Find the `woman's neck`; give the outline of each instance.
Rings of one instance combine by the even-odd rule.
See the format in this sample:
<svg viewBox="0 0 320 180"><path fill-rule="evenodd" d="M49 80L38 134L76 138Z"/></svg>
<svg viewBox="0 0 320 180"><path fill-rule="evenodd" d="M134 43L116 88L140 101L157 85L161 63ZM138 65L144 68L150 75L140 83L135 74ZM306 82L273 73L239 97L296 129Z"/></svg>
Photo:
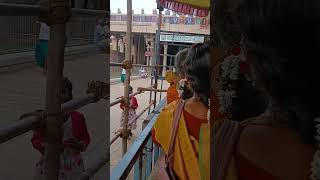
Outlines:
<svg viewBox="0 0 320 180"><path fill-rule="evenodd" d="M267 117L268 118L263 118L265 122L269 124L270 126L277 127L287 127L289 124L289 113L280 108L280 107L276 101L272 100L270 100L270 101L265 112L264 111L263 117Z"/></svg>
<svg viewBox="0 0 320 180"><path fill-rule="evenodd" d="M201 100L195 96L191 97L186 103L185 108L186 111L196 117L196 118L206 120L207 118L208 109L210 109L206 106L205 106Z"/></svg>

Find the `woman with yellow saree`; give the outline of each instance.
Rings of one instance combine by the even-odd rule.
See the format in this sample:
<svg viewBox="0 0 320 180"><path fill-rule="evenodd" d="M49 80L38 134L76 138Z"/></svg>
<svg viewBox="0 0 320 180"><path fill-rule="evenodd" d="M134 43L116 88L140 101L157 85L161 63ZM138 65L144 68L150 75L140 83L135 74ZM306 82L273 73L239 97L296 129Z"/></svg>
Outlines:
<svg viewBox="0 0 320 180"><path fill-rule="evenodd" d="M177 88L177 83L178 83L180 79L177 73L173 71L167 71L166 73L166 77L165 77L167 81L170 85L168 89L167 90L167 104L171 104L170 103L179 99L179 94Z"/></svg>
<svg viewBox="0 0 320 180"><path fill-rule="evenodd" d="M207 118L209 107L208 99L209 97L209 70L210 50L209 45L200 43L195 45L190 49L185 63L186 77L194 94L194 96L186 101L182 114L181 113L173 154L173 171L177 179L186 180L192 180L209 179L209 166L210 138L209 140L210 130ZM178 102L174 101L165 107L160 114L158 119L154 126L152 133L152 137L154 142L163 148L166 154L169 148L173 119L174 121L174 113L177 108Z"/></svg>

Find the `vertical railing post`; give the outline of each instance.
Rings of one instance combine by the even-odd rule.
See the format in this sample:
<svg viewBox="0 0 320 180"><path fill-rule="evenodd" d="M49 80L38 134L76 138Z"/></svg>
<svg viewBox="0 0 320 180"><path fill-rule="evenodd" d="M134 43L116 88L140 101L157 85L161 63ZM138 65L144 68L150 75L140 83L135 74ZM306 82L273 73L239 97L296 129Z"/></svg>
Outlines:
<svg viewBox="0 0 320 180"><path fill-rule="evenodd" d="M153 145L152 140L150 137L148 141L145 150L146 148L145 152L146 150L146 169L145 176L147 180L150 175L152 170L152 159ZM147 122L146 123L146 124L150 122L149 121Z"/></svg>
<svg viewBox="0 0 320 180"><path fill-rule="evenodd" d="M143 153L141 155L141 161L139 158L139 160L135 165L135 172L134 170L135 175L135 179L133 180L146 180L150 176L152 169L152 140L150 137L144 149ZM144 120L142 124L142 129L143 129L147 126L150 121L151 120ZM140 160L142 164L141 166L140 164ZM139 178L141 179L138 179Z"/></svg>
<svg viewBox="0 0 320 180"><path fill-rule="evenodd" d="M134 166L134 180L142 180L142 168L143 164L142 166L143 158L143 152L139 157L139 158L136 162Z"/></svg>
<svg viewBox="0 0 320 180"><path fill-rule="evenodd" d="M129 92L130 80L132 64L131 58L132 36L132 0L127 0L127 29L126 44L127 42L126 51L126 59L124 63L124 67L126 70L125 86L124 91L125 106L124 115L124 123L123 132L125 132L125 134L122 138L122 152L123 156L127 151L128 127L129 104Z"/></svg>
<svg viewBox="0 0 320 180"><path fill-rule="evenodd" d="M160 153L159 147L155 144L154 143L153 156L153 163L155 164L159 157L159 153Z"/></svg>
<svg viewBox="0 0 320 180"><path fill-rule="evenodd" d="M50 26L50 33L49 50L47 62L47 66L48 68L47 73L46 96L46 110L48 114L46 122L45 143L45 161L46 167L47 180L59 180L60 157L62 142L62 134L63 136L62 127L63 121L61 115L61 92L63 79L64 57L65 40L66 24L71 14L71 11L68 0L49 0L49 12L51 13L47 19Z"/></svg>
<svg viewBox="0 0 320 180"><path fill-rule="evenodd" d="M164 77L161 78L161 82L160 89L162 90L163 89L163 85ZM160 103L162 96L162 92L160 92L160 96L159 101Z"/></svg>
<svg viewBox="0 0 320 180"><path fill-rule="evenodd" d="M149 98L149 105L151 103L152 99L152 91L150 91ZM153 82L152 74L151 75L151 83L150 81L151 87ZM151 106L148 110L148 116L151 112ZM153 71L153 67L151 71L152 73Z"/></svg>
<svg viewBox="0 0 320 180"><path fill-rule="evenodd" d="M158 87L158 75L159 71L160 55L160 38L161 30L162 16L162 12L163 8L162 8L160 3L159 0L158 1L159 16L158 19L158 30L156 32L156 61L155 66L156 64L155 79L154 88L157 89ZM156 107L157 101L157 93L155 90L154 95L154 102L155 100L154 108Z"/></svg>

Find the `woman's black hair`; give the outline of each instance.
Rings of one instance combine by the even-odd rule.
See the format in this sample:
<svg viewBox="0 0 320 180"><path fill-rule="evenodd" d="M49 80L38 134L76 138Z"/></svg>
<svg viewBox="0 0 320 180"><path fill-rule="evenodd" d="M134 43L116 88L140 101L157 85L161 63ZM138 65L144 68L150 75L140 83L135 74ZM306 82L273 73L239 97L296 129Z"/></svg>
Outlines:
<svg viewBox="0 0 320 180"><path fill-rule="evenodd" d="M184 66L183 66L187 57L188 53L188 50L190 49L186 48L181 50L176 54L175 61L175 67L177 71L178 74L182 75L182 74L184 75L185 73Z"/></svg>
<svg viewBox="0 0 320 180"><path fill-rule="evenodd" d="M314 143L315 128L314 120L319 114L320 91L318 69L319 40L320 34L319 12L320 2L316 0L305 1L301 0L240 0L238 5L231 14L231 15L238 20L230 23L240 22L234 27L239 27L245 38L245 42L248 54L255 73L256 77L261 83L271 99L277 103L283 111L289 112L290 116L289 120L292 127L296 129L307 143ZM232 33L229 29L224 28L223 24L228 22L223 17L221 13L217 13L216 17L218 33L225 37ZM222 6L222 0L217 5L216 9L227 8Z"/></svg>
<svg viewBox="0 0 320 180"><path fill-rule="evenodd" d="M190 48L184 65L186 76L189 82L191 88L197 97L200 98L203 103L207 106L208 106L209 95L210 89L209 75L210 65L210 45L206 43L200 43L195 45Z"/></svg>
<svg viewBox="0 0 320 180"><path fill-rule="evenodd" d="M232 99L232 108L231 106L232 119L236 121L241 121L249 118L258 116L259 115L264 112L268 104L267 98L266 97L259 89L254 86L253 86L252 82L247 80L244 74L240 74L238 78L238 82L235 90L236 90L237 95Z"/></svg>
<svg viewBox="0 0 320 180"><path fill-rule="evenodd" d="M189 99L193 97L193 93L191 89L187 86L184 86L182 89L183 93L182 91L182 99L185 100Z"/></svg>
<svg viewBox="0 0 320 180"><path fill-rule="evenodd" d="M187 48L180 50L176 55L175 64L176 70L177 72L180 76L185 75L185 69L184 65L189 51L189 48ZM191 98L193 96L193 92L186 86L184 86L182 90L182 99L186 100L187 99Z"/></svg>

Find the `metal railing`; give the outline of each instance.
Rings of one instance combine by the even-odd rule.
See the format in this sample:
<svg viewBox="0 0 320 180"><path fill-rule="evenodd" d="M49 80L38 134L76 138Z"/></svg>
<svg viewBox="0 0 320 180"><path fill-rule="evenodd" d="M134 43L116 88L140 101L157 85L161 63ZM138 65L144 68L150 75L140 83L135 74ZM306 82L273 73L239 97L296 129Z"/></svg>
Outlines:
<svg viewBox="0 0 320 180"><path fill-rule="evenodd" d="M31 130L36 126L43 120L34 116L29 116L31 117L24 118L6 127L2 128L0 128L0 144L1 144L7 141L23 134ZM93 94L89 94L87 95L82 97L68 102L63 104L61 107L63 113L68 113L72 111L80 108L91 103L94 103L98 101L96 100L100 100Z"/></svg>
<svg viewBox="0 0 320 180"><path fill-rule="evenodd" d="M151 131L153 126L157 119L159 114L158 112L161 111L166 104L166 98L158 104L151 114L147 118L146 125L141 133L134 143L133 143L128 151L123 157L117 165L113 168L111 173L110 180L122 180L126 178L135 165L134 179L140 179L141 176L147 177L150 175L152 168L152 164L158 160L159 154L159 147L151 143ZM147 162L144 163L142 162L144 158L141 157L145 155ZM145 164L145 168L142 168L141 164ZM143 153L144 150L147 153Z"/></svg>

